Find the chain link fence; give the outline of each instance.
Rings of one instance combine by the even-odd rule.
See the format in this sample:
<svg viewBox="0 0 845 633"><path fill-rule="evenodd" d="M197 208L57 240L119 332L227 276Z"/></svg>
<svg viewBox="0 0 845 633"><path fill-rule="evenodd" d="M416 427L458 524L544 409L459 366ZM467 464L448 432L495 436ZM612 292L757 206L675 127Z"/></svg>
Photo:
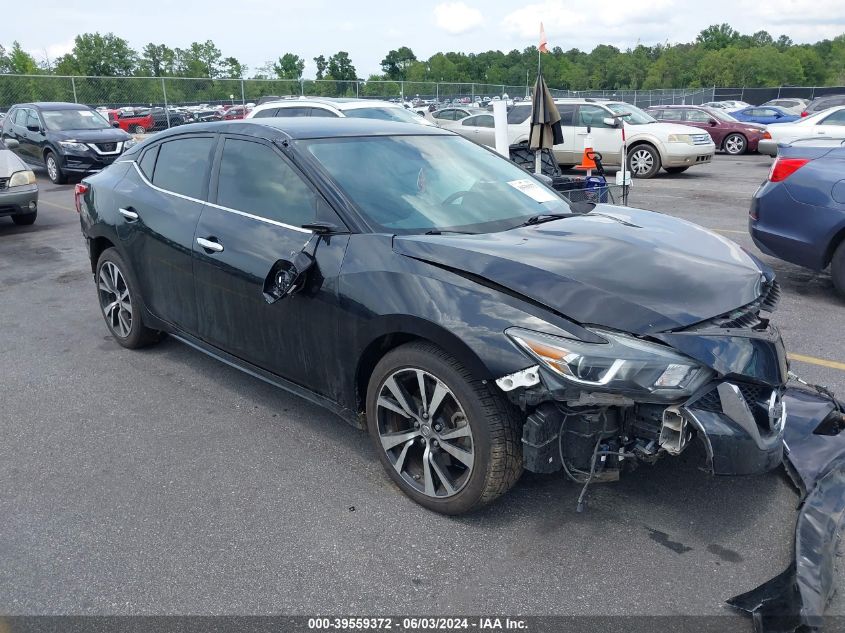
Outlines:
<svg viewBox="0 0 845 633"><path fill-rule="evenodd" d="M0 75L0 113L17 103L39 101L75 102L106 109L132 108L136 110L153 109L161 123L156 128L169 126L191 120L191 113L199 110L239 105L247 107L269 97L319 96L324 97L350 97L412 101L472 103L485 98L522 99L529 96L533 86L462 82L346 81L324 80L283 80L159 77L91 77L40 75ZM845 87L710 88L700 89L614 90L592 90L580 91L551 89L554 97L597 98L623 101L642 107L672 104L695 105L715 100L739 99L756 105L778 97L798 97L810 99L826 94L845 93Z"/></svg>

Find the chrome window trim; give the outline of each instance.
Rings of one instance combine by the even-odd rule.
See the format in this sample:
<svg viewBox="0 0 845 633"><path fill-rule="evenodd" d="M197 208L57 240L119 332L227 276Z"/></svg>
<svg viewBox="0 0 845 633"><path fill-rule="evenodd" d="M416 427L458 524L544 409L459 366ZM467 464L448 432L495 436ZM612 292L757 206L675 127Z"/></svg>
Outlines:
<svg viewBox="0 0 845 633"><path fill-rule="evenodd" d="M219 205L187 196L161 188L153 184L143 173L135 161L130 161L138 175L146 185L157 191L183 199L212 207L221 210L272 225L302 233L308 234L312 234L313 231L280 222L227 207Z"/></svg>
<svg viewBox="0 0 845 633"><path fill-rule="evenodd" d="M106 152L102 151L97 147L95 142L86 143L87 146L98 154L101 155L116 155L121 153L124 145L124 141L116 141L116 151ZM106 143L110 141L103 141Z"/></svg>

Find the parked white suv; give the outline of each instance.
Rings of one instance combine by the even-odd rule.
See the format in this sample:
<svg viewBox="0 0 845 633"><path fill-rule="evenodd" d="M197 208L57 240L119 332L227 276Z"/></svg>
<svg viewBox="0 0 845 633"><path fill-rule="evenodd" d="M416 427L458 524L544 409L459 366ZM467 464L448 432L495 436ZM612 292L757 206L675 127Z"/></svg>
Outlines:
<svg viewBox="0 0 845 633"><path fill-rule="evenodd" d="M624 102L583 99L562 99L555 102L560 113L564 142L554 147L555 155L562 168L569 168L581 162L587 130L589 125L593 149L601 154L604 165L614 167L621 166L623 124L627 143L628 168L635 178L652 178L662 168L671 173L680 173L692 166L710 163L716 148L709 134L695 127L657 121L639 108ZM485 145L495 146L492 114L481 114L459 120L443 126ZM510 144L528 143L532 106L530 102L513 106L508 113L508 135Z"/></svg>
<svg viewBox="0 0 845 633"><path fill-rule="evenodd" d="M286 117L350 117L394 121L427 125L432 125L431 122L407 109L401 104L384 101L348 98L319 98L304 97L296 99L287 99L265 103L256 107L245 118Z"/></svg>

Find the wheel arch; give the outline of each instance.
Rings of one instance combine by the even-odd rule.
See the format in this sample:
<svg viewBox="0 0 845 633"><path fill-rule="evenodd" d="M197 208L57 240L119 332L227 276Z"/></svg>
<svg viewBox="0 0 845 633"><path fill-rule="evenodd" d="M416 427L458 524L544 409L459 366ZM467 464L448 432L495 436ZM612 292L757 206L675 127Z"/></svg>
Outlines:
<svg viewBox="0 0 845 633"><path fill-rule="evenodd" d="M825 268L831 263L833 256L839 245L845 242L845 221L838 228L837 232L834 235L829 242L824 254L824 258L822 264Z"/></svg>
<svg viewBox="0 0 845 633"><path fill-rule="evenodd" d="M97 262L102 254L106 249L116 247L116 243L108 237L103 235L99 235L101 236L89 237L89 251L92 273L96 273Z"/></svg>
<svg viewBox="0 0 845 633"><path fill-rule="evenodd" d="M489 372L485 364L465 342L440 325L424 319L402 315L401 320L401 327L391 319L386 319L380 332L372 336L359 355L356 367L354 385L358 411L364 411L369 380L377 364L386 354L402 345L418 341L434 344L450 354L478 379L489 379Z"/></svg>
<svg viewBox="0 0 845 633"><path fill-rule="evenodd" d="M647 145L656 151L661 161L661 165L665 162L666 158L662 148L662 144L656 139L647 136L645 137L641 137L629 142L626 154L629 154L641 145Z"/></svg>

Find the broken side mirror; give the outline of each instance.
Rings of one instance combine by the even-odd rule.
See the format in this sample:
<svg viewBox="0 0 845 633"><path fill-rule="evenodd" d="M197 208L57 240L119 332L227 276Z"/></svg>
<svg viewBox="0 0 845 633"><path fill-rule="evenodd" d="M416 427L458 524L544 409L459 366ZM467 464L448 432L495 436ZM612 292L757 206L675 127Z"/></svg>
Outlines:
<svg viewBox="0 0 845 633"><path fill-rule="evenodd" d="M265 279L263 290L263 297L268 304L272 304L299 291L305 286L309 272L316 264L315 251L320 240L341 231L340 227L327 222L314 222L302 225L303 228L313 231L313 235L299 252L291 253L290 259L276 261Z"/></svg>
<svg viewBox="0 0 845 633"><path fill-rule="evenodd" d="M265 280L263 291L264 298L270 305L294 293L304 285L307 273L313 266L315 262L315 257L303 250L295 254L291 260L279 260L274 264Z"/></svg>

